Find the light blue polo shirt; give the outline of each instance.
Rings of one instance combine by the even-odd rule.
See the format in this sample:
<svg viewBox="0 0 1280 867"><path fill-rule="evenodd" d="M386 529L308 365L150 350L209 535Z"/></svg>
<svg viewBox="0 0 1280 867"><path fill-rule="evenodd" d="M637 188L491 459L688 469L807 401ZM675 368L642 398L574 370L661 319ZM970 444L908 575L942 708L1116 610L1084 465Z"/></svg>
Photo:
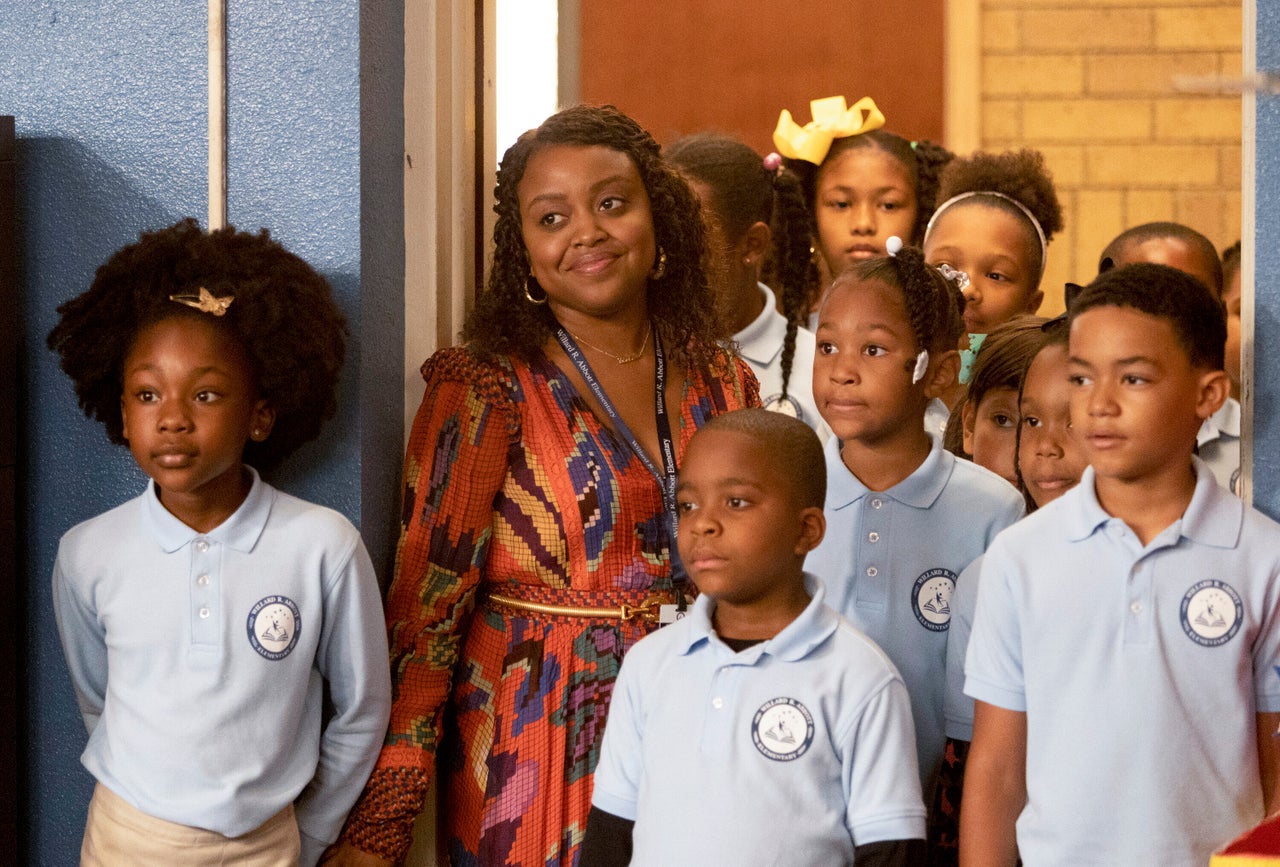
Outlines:
<svg viewBox="0 0 1280 867"><path fill-rule="evenodd" d="M1222 407L1215 413L1204 421L1197 435L1198 455L1210 468L1221 485L1234 493L1239 494L1241 414L1240 404L1234 398L1227 398Z"/></svg>
<svg viewBox="0 0 1280 867"><path fill-rule="evenodd" d="M952 617L948 632L946 658L946 679L944 699L944 729L947 737L963 741L971 741L973 734L974 704L972 699L964 694L964 663L976 608L981 567L985 559L985 554L976 559L961 572L952 599Z"/></svg>
<svg viewBox="0 0 1280 867"><path fill-rule="evenodd" d="M390 715L390 677L381 599L371 563L355 528L341 514L279 492L254 474L250 493L237 511L213 531L200 535L163 508L151 482L143 495L69 530L61 541L53 577L55 616L89 739L81 761L98 781L147 815L236 837L257 828L295 799L305 863L314 863L338 834L377 757ZM321 727L325 682L334 715Z"/></svg>
<svg viewBox="0 0 1280 867"><path fill-rule="evenodd" d="M710 617L715 602L704 594L684 619L641 640L625 657L615 688L594 780L593 806L633 822L633 864L698 865L850 864L856 846L880 841L923 838L925 814L917 778L909 702L900 679L887 658L868 638L824 604L820 582L806 575L811 603L776 637L736 653L715 636Z"/></svg>
<svg viewBox="0 0 1280 867"><path fill-rule="evenodd" d="M1206 865L1213 850L1263 818L1256 743L1255 713L1280 711L1280 680L1274 667L1280 660L1280 527L1221 488L1207 466L1196 459L1196 490L1183 516L1144 547L1124 522L1108 515L1096 500L1094 470L1088 469L1077 487L1000 536L986 555L966 665L966 693L979 700L1027 715L1027 804L1017 822L1018 847L1027 865L1131 864Z"/></svg>
<svg viewBox="0 0 1280 867"><path fill-rule="evenodd" d="M825 445L828 486L826 505L827 531L821 545L806 558L806 569L818 575L827 586L829 602L884 649L901 674L912 701L923 790L929 793L945 744L943 713L947 633L951 618L951 596L960 572L985 550L997 533L1020 518L1026 508L1022 496L1001 477L971 462L959 459L942 448L940 437L931 434L932 448L922 464L906 479L885 492L871 492L842 462L835 437Z"/></svg>
<svg viewBox="0 0 1280 867"><path fill-rule="evenodd" d="M739 354L748 364L756 375L760 385L761 403L765 408L793 415L814 429L823 442L830 437L830 431L816 406L812 390L812 375L816 345L814 334L803 328L797 329L792 365L785 403L782 397L782 353L787 327L786 318L778 311L774 292L763 283L757 283L764 298L764 308L751 324L734 335Z"/></svg>

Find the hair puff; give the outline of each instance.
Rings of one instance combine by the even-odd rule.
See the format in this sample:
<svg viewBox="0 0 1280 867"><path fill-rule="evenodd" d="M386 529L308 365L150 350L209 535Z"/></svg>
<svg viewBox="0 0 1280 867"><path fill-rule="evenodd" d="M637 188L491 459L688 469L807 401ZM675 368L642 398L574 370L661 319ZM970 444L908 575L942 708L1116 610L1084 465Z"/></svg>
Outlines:
<svg viewBox="0 0 1280 867"><path fill-rule="evenodd" d="M966 157L959 157L949 163L942 173L939 201L944 202L960 194L971 192L998 192L1021 203L1039 222L1047 243L1063 228L1062 210L1051 175L1040 152L1031 148L1001 153L978 152Z"/></svg>
<svg viewBox="0 0 1280 867"><path fill-rule="evenodd" d="M89 290L59 306L60 319L47 337L48 347L60 355L62 369L72 380L83 412L103 424L112 443L126 444L120 408L124 361L139 332L149 325L178 316L199 317L226 331L244 347L253 367L257 392L276 410L275 424L267 441L246 443L243 461L261 470L269 470L304 443L317 437L323 423L337 412L336 388L345 353L347 327L327 281L299 257L287 251L263 229L256 235L229 227L206 233L190 217L162 230L140 233L138 241L119 249L98 269ZM216 296L235 296L225 315L217 318L170 300L170 294L197 294L202 286Z"/></svg>

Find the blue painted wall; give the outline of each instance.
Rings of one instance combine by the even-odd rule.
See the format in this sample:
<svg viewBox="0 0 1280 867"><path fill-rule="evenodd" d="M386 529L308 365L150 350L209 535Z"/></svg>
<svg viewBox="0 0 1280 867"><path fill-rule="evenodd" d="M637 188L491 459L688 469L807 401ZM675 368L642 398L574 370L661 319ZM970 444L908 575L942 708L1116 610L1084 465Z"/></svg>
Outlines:
<svg viewBox="0 0 1280 867"><path fill-rule="evenodd" d="M1256 147L1256 217L1255 360L1254 473L1253 491L1255 506L1280 521L1280 418L1280 242L1280 158L1280 97L1259 95L1257 102ZM1257 69L1280 72L1280 5L1270 0L1257 0Z"/></svg>
<svg viewBox="0 0 1280 867"><path fill-rule="evenodd" d="M77 762L85 737L58 646L49 603L48 578L59 537L67 528L137 493L145 481L124 450L108 445L100 429L79 415L70 385L43 344L59 303L87 288L97 264L140 231L206 213L206 5L176 0L128 0L100 5L31 0L0 5L0 114L15 114L18 140L21 316L25 324L24 519L28 624L28 862L46 865L75 865L91 780ZM283 4L262 0L230 0L228 14L229 219L241 229L266 228L330 279L350 320L352 338L338 416L321 438L294 457L271 479L285 489L339 509L361 525L376 563L388 567L397 505L401 436L403 301L402 144L403 2L340 0Z"/></svg>

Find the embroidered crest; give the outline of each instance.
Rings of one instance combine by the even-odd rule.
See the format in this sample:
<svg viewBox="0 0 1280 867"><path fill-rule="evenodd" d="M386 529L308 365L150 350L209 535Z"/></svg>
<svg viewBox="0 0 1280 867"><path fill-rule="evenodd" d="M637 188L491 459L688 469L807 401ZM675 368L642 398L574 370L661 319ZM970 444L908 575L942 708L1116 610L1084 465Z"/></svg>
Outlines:
<svg viewBox="0 0 1280 867"><path fill-rule="evenodd" d="M1231 640L1239 631L1243 617L1243 604L1238 594L1229 584L1213 579L1208 579L1194 584L1183 597L1180 610L1181 624L1186 635L1194 642L1206 647L1217 647Z"/></svg>
<svg viewBox="0 0 1280 867"><path fill-rule="evenodd" d="M247 631L250 644L264 658L275 661L287 657L296 646L302 627L299 608L293 600L284 596L273 595L263 598L252 607L247 618Z"/></svg>
<svg viewBox="0 0 1280 867"><path fill-rule="evenodd" d="M804 421L804 414L798 402L792 396L779 393L762 400L762 405L764 409Z"/></svg>
<svg viewBox="0 0 1280 867"><path fill-rule="evenodd" d="M948 630L951 617L950 601L954 591L957 574L946 568L935 568L927 571L917 578L912 591L912 604L915 615L920 624L930 631L940 632Z"/></svg>
<svg viewBox="0 0 1280 867"><path fill-rule="evenodd" d="M769 759L777 761L791 761L803 755L809 748L813 740L815 728L811 714L803 704L789 697L779 697L770 700L761 706L754 715L752 723L752 740L758 750Z"/></svg>

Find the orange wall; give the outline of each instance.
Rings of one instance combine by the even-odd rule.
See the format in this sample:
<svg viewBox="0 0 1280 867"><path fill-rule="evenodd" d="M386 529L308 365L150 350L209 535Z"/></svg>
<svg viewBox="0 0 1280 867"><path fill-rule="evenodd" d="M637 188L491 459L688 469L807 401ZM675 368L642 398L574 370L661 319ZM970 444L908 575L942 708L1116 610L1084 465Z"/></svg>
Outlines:
<svg viewBox="0 0 1280 867"><path fill-rule="evenodd" d="M587 104L613 103L632 116L665 145L688 133L710 129L735 134L763 153L773 149L770 138L780 110L787 107L801 124L809 120L808 100L841 93L850 103L867 94L873 97L887 117L887 128L907 137L941 141L943 129L943 0L906 3L817 0L649 0L643 3L617 3L591 0L581 3L580 97Z"/></svg>

